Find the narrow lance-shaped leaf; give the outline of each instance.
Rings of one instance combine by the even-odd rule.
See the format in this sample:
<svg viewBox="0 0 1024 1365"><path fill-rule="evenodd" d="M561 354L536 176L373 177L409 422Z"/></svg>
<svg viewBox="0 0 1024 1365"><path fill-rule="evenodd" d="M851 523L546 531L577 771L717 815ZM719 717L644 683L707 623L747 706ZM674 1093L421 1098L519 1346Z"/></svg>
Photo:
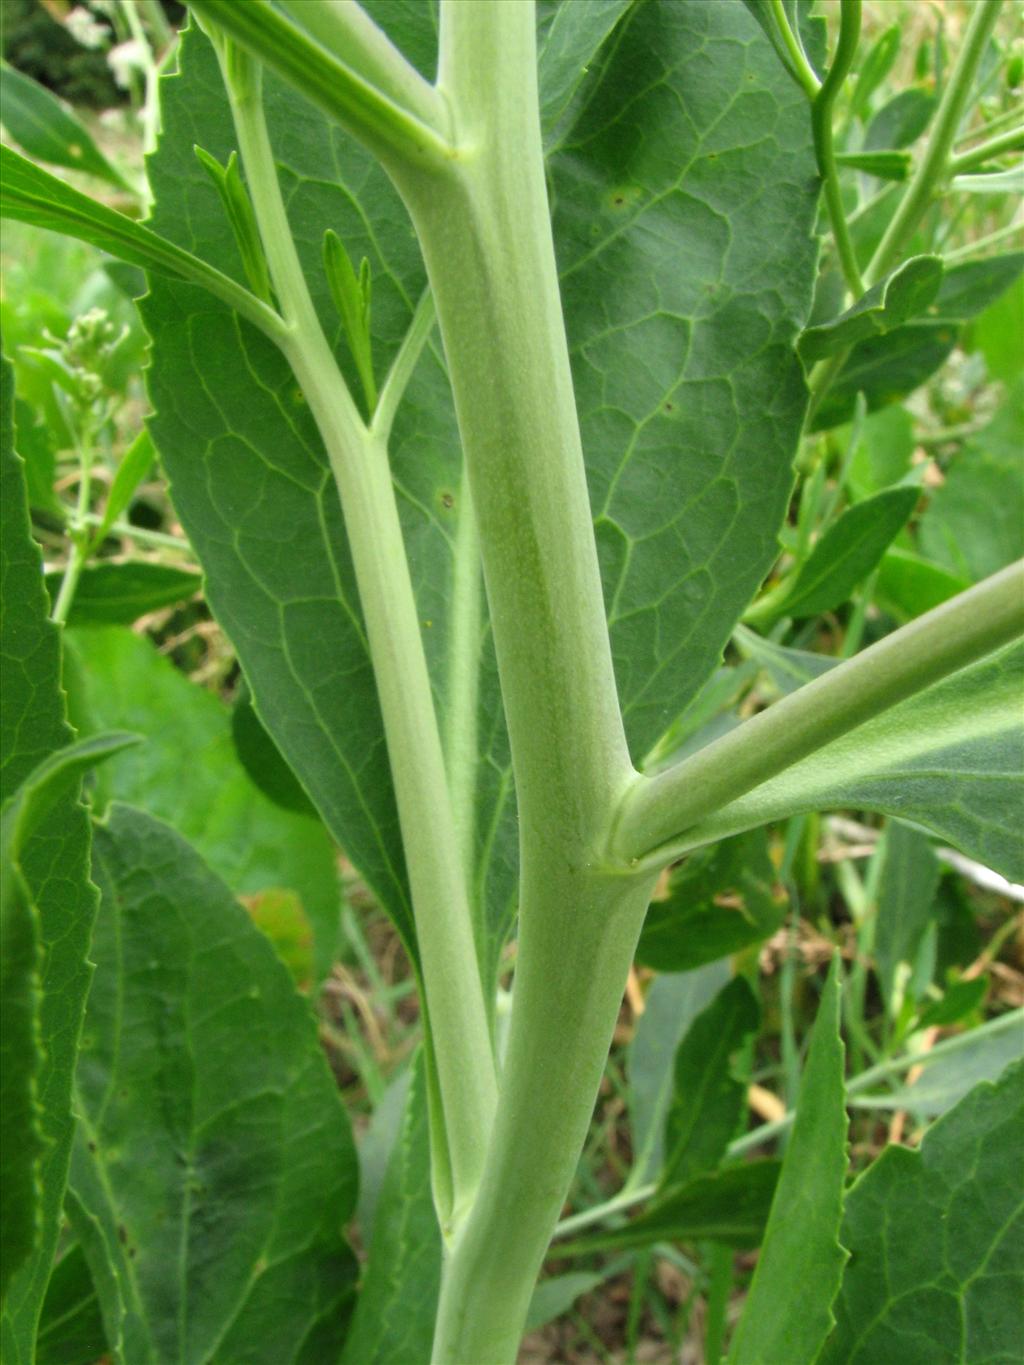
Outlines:
<svg viewBox="0 0 1024 1365"><path fill-rule="evenodd" d="M130 194L135 194L120 173L103 154L84 125L46 88L6 62L0 62L0 99L3 111L3 122L9 134L32 158L93 175Z"/></svg>
<svg viewBox="0 0 1024 1365"><path fill-rule="evenodd" d="M791 1134L757 1267L728 1359L730 1365L813 1365L834 1321L831 1310L847 1255L838 1241L845 1176L847 1119L844 1108L843 1048L840 1036L840 991L839 958L834 958L820 1003L799 1091L796 1120Z"/></svg>
<svg viewBox="0 0 1024 1365"><path fill-rule="evenodd" d="M232 228L250 287L257 296L268 304L273 302L269 270L248 192L242 182L238 164L237 152L233 150L225 166L198 144L193 151L215 185Z"/></svg>
<svg viewBox="0 0 1024 1365"><path fill-rule="evenodd" d="M132 624L146 613L187 600L195 595L201 587L201 576L193 571L145 561L118 563L100 561L85 566L81 572L67 619L67 625L102 624ZM52 601L56 601L64 575L62 571L52 571L46 575L46 585Z"/></svg>
<svg viewBox="0 0 1024 1365"><path fill-rule="evenodd" d="M348 1123L307 1007L265 939L187 844L168 827L128 807L115 806L94 835L94 867L102 898L93 946L96 968L76 1075L77 1134L70 1181L70 1213L95 1281L109 1340L121 1365L161 1365L170 1358L188 1365L223 1365L243 1359L270 1364L337 1358L352 1300L355 1260L340 1233L356 1198L356 1160Z"/></svg>
<svg viewBox="0 0 1024 1365"><path fill-rule="evenodd" d="M737 1130L746 1105L747 1078L743 1075L738 1060L760 1024L759 1005L745 977L735 977L693 1023L679 1047L674 1062L674 1093L666 1118L664 1164L658 1184L663 1191L718 1168Z"/></svg>
<svg viewBox="0 0 1024 1365"><path fill-rule="evenodd" d="M252 315L245 302L258 303L248 293L197 256L183 250L149 228L75 190L5 146L0 146L0 215L87 241L126 262L182 280L200 283L216 293L230 298L235 306Z"/></svg>
<svg viewBox="0 0 1024 1365"><path fill-rule="evenodd" d="M875 958L885 1006L891 1017L901 1010L905 986L923 937L933 916L939 881L939 865L928 838L920 832L893 820L885 831L876 895L877 903L874 944Z"/></svg>
<svg viewBox="0 0 1024 1365"><path fill-rule="evenodd" d="M872 1365L881 1360L927 1365L940 1361L1014 1361L1024 1338L1024 1298L1019 1291L1024 1272L1024 1198L1020 1178L1020 1154L1024 1147L1024 1063L1018 1061L995 1083L981 1083L927 1131L919 1150L892 1145L867 1169L847 1195L841 1237L851 1254L836 1307L836 1326L819 1359L821 1365Z"/></svg>
<svg viewBox="0 0 1024 1365"><path fill-rule="evenodd" d="M416 1060L402 1120L377 1202L369 1260L341 1365L398 1365L429 1359L440 1284L442 1243L431 1191L426 1072L421 1053Z"/></svg>
<svg viewBox="0 0 1024 1365"><path fill-rule="evenodd" d="M857 587L878 564L888 546L904 526L919 500L920 492L916 487L906 486L886 490L852 506L824 533L788 587L777 596L773 594L755 605L746 617L764 624L782 616L809 617L836 608L848 600Z"/></svg>

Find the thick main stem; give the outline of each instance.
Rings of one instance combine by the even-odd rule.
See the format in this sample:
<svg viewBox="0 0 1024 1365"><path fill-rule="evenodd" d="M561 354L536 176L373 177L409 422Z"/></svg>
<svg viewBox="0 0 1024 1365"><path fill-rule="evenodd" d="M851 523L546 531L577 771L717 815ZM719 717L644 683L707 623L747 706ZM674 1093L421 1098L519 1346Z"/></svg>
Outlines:
<svg viewBox="0 0 1024 1365"><path fill-rule="evenodd" d="M479 1191L466 1225L456 1233L445 1269L433 1359L446 1365L506 1365L514 1359L532 1289L585 1137L652 879L607 872L604 855L613 808L633 778L618 704L557 279L539 125L533 5L455 0L442 6L440 87L453 109L455 156L443 175L396 174L422 243L449 366L477 521L486 587L509 732L520 822L521 872L520 931L512 1021L495 1127Z"/></svg>

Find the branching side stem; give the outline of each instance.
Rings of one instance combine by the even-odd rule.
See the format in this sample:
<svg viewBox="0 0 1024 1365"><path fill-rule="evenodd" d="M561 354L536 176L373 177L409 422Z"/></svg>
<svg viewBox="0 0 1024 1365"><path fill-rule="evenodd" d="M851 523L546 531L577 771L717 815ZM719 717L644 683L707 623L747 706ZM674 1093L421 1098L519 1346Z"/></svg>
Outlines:
<svg viewBox="0 0 1024 1365"><path fill-rule="evenodd" d="M616 855L627 860L658 859L660 849L671 844L690 827L809 754L895 704L1024 633L1024 561L1020 561L905 626L764 711L683 762L652 778L639 780L626 798L613 846Z"/></svg>
<svg viewBox="0 0 1024 1365"><path fill-rule="evenodd" d="M479 1180L496 1101L495 1069L457 837L453 820L439 732L385 444L379 433L365 427L326 341L309 294L286 215L262 107L258 64L229 40L218 45L255 214L287 326L281 345L321 432L338 489L371 650L403 840L422 965L426 1007L437 1070L454 1206L442 1210L442 1219L456 1223L470 1203ZM445 1189L447 1172L437 1175L436 1188Z"/></svg>
<svg viewBox="0 0 1024 1365"><path fill-rule="evenodd" d="M815 151L837 252L847 286L855 300L864 293L864 286L847 223L841 195L838 169L835 158L832 118L833 105L853 62L859 38L861 19L861 0L841 0L840 31L836 51L824 81L812 100L811 117Z"/></svg>
<svg viewBox="0 0 1024 1365"><path fill-rule="evenodd" d="M899 261L947 174L950 154L980 61L999 16L1002 0L977 0L954 67L936 112L924 154L908 185L865 274L865 281L869 287L885 276Z"/></svg>

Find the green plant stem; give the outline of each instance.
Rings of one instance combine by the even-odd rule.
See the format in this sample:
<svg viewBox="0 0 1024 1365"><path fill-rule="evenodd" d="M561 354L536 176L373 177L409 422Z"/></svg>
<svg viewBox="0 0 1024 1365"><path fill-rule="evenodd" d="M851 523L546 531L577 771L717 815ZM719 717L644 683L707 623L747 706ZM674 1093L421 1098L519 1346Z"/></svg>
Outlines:
<svg viewBox="0 0 1024 1365"><path fill-rule="evenodd" d="M69 525L71 545L68 561L51 615L53 621L58 624L66 623L82 571L89 557L91 545L87 519L90 505L93 457L92 434L87 417L79 438L80 475L75 513Z"/></svg>
<svg viewBox="0 0 1024 1365"><path fill-rule="evenodd" d="M966 151L950 157L948 164L948 173L954 176L969 170L1004 153L1021 149L1024 145L1024 125L1020 125L993 137Z"/></svg>
<svg viewBox="0 0 1024 1365"><path fill-rule="evenodd" d="M824 81L812 100L811 113L815 151L837 252L847 286L855 299L864 294L864 287L847 223L841 195L838 169L835 158L832 118L833 105L853 62L859 38L861 19L861 0L841 0L841 25L836 51Z"/></svg>
<svg viewBox="0 0 1024 1365"><path fill-rule="evenodd" d="M496 1100L495 1069L436 716L385 444L363 424L320 327L291 235L263 113L258 67L234 46L220 42L221 56L241 153L270 270L289 330L281 343L321 433L339 493L374 668L409 877L451 1174L453 1206L441 1215L454 1223L469 1204L479 1179ZM444 1189L447 1180L438 1172L437 1189Z"/></svg>
<svg viewBox="0 0 1024 1365"><path fill-rule="evenodd" d="M999 15L1002 0L980 0L975 5L953 70L943 92L923 156L914 173L865 273L865 281L869 286L881 279L898 263L938 190L947 178L949 157L980 61Z"/></svg>
<svg viewBox="0 0 1024 1365"><path fill-rule="evenodd" d="M408 109L428 127L441 128L447 125L448 113L439 91L425 80L355 0L280 0L280 7L335 57L400 106Z"/></svg>
<svg viewBox="0 0 1024 1365"><path fill-rule="evenodd" d="M814 751L900 701L1024 633L1024 561L1019 561L905 626L769 708L673 768L635 783L625 800L613 847L618 856L628 860L666 861L686 829Z"/></svg>
<svg viewBox="0 0 1024 1365"><path fill-rule="evenodd" d="M388 442L395 416L409 381L433 329L436 317L432 295L427 288L417 304L411 322L384 382L373 411L370 429L383 442Z"/></svg>
<svg viewBox="0 0 1024 1365"><path fill-rule="evenodd" d="M793 30L788 20L782 0L771 0L771 9L781 38L793 64L797 78L809 99L813 102L821 88L821 83L809 62L799 37Z"/></svg>
<svg viewBox="0 0 1024 1365"><path fill-rule="evenodd" d="M264 0L191 0L191 7L201 20L221 29L255 57L270 67L362 140L388 168L413 162L436 167L449 159L451 152L443 127L424 122L413 110L396 100L336 58Z"/></svg>
<svg viewBox="0 0 1024 1365"><path fill-rule="evenodd" d="M111 524L107 530L106 534L134 540L141 544L178 551L182 553L193 554L190 542L183 538L137 526L123 521L118 521ZM83 518L84 523L91 527L100 528L104 523L104 517L95 513L88 513Z"/></svg>
<svg viewBox="0 0 1024 1365"><path fill-rule="evenodd" d="M500 1099L484 1174L471 1214L453 1240L444 1272L434 1351L436 1365L502 1365L514 1361L533 1285L583 1145L653 877L633 877L598 867L613 808L632 776L617 699L556 271L538 113L534 7L460 0L441 5L440 87L451 104L457 157L440 174L424 175L411 163L395 176L421 240L449 367L479 533L482 563L509 733L520 827L520 927L513 1006Z"/></svg>
<svg viewBox="0 0 1024 1365"><path fill-rule="evenodd" d="M999 1034L1024 1024L1024 1008L1018 1008L974 1028L941 1041L925 1054L909 1053L883 1061L856 1076L847 1083L847 1098L852 1099L869 1090L877 1082L921 1064L929 1066L935 1061L977 1044L980 1039ZM557 1226L552 1239L560 1241L647 1201L657 1192L657 1182L649 1182L623 1191L600 1204L562 1220ZM796 1109L791 1109L781 1118L759 1126L730 1144L727 1154L733 1158L741 1156L786 1132L796 1120Z"/></svg>

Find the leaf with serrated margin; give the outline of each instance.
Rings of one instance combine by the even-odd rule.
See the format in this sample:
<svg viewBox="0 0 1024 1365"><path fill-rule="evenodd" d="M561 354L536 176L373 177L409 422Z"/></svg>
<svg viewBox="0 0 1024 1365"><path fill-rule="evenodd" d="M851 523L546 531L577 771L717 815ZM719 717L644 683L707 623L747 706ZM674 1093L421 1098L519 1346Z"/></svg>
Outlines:
<svg viewBox="0 0 1024 1365"><path fill-rule="evenodd" d="M426 1075L422 1054L416 1058L402 1120L388 1163L376 1208L370 1255L341 1365L401 1365L430 1358L441 1273L441 1238L431 1191Z"/></svg>
<svg viewBox="0 0 1024 1365"><path fill-rule="evenodd" d="M837 1324L820 1357L820 1365L874 1365L882 1361L898 1361L903 1365L956 1365L959 1361L1007 1365L1019 1359L1024 1333L1024 1194L1019 1159L1024 1146L1024 1062L1017 1062L995 1083L982 1083L928 1130L918 1151L890 1145L847 1194L841 1239L851 1252L836 1307Z"/></svg>
<svg viewBox="0 0 1024 1365"><path fill-rule="evenodd" d="M7 1365L29 1365L57 1238L73 1127L70 1106L71 1078L89 977L86 958L95 906L95 892L89 881L89 825L75 787L53 804L18 852L20 882L34 910L39 998L35 1028L39 1052L33 1074L42 1151L34 1178L30 1166L37 1149L28 1137L4 1144L4 1163L22 1154L26 1195L36 1179L39 1195L27 1229L34 1248L8 1282L0 1333L0 1353ZM0 694L0 800L7 802L41 763L71 740L60 684L60 638L49 619L40 553L31 538L23 466L13 449L13 375L5 360L0 377L0 643L4 682ZM23 1236L15 1245L11 1269L28 1250ZM5 1121L15 1119L21 1106L8 1108L5 1088ZM22 961L28 963L21 919Z"/></svg>
<svg viewBox="0 0 1024 1365"><path fill-rule="evenodd" d="M738 1129L745 1108L747 1084L737 1062L760 1025L760 1007L747 980L738 976L728 983L692 1024L677 1051L674 1063L674 1092L666 1118L664 1146L665 1158L658 1184L663 1188L683 1184L718 1167Z"/></svg>
<svg viewBox="0 0 1024 1365"><path fill-rule="evenodd" d="M842 605L878 564L887 548L903 528L919 500L921 490L911 485L886 490L853 505L823 534L783 595L771 603L770 621L782 616L801 618L818 615ZM761 616L760 603L754 612Z"/></svg>
<svg viewBox="0 0 1024 1365"><path fill-rule="evenodd" d="M101 810L112 799L134 805L167 822L192 843L214 872L225 880L237 896L285 890L296 894L313 932L315 982L325 978L336 955L340 918L340 896L334 846L318 819L281 809L254 786L236 754L229 713L218 697L191 681L146 639L123 627L69 629L66 636L67 684L72 718L84 734L115 725L144 733L148 743L116 759L98 774L93 803Z"/></svg>
<svg viewBox="0 0 1024 1365"><path fill-rule="evenodd" d="M839 960L834 958L823 992L800 1085L796 1116L754 1277L728 1358L729 1365L813 1365L834 1321L831 1311L847 1256L838 1239L847 1164L846 1147L847 1119L844 1107L844 1053L840 1035L840 991Z"/></svg>
<svg viewBox="0 0 1024 1365"><path fill-rule="evenodd" d="M892 707L723 808L687 833L694 846L799 813L838 809L879 811L921 825L1012 880L1024 880L1024 737L1020 709L1021 681L1024 674L1024 642L1012 644Z"/></svg>
<svg viewBox="0 0 1024 1365"><path fill-rule="evenodd" d="M800 335L799 346L801 357L808 363L836 353L865 338L884 334L924 313L936 298L943 276L943 264L940 257L927 255L910 258L870 289L848 309L832 320L808 328Z"/></svg>
<svg viewBox="0 0 1024 1365"><path fill-rule="evenodd" d="M354 1205L358 1169L350 1129L308 1010L272 949L225 887L172 829L129 807L115 806L94 832L94 872L102 894L92 949L96 965L75 1081L78 1125L69 1184L69 1213L93 1274L111 1350L123 1365L232 1365L241 1360L272 1365L333 1359L340 1350L352 1296L356 1262L341 1233Z"/></svg>
<svg viewBox="0 0 1024 1365"><path fill-rule="evenodd" d="M619 691L633 756L640 759L713 673L730 631L777 554L777 534L787 506L806 393L792 344L809 310L818 249L812 234L818 188L804 94L790 80L744 6L736 4L641 4L628 13L595 63L580 101L583 111L551 161L556 246Z"/></svg>

